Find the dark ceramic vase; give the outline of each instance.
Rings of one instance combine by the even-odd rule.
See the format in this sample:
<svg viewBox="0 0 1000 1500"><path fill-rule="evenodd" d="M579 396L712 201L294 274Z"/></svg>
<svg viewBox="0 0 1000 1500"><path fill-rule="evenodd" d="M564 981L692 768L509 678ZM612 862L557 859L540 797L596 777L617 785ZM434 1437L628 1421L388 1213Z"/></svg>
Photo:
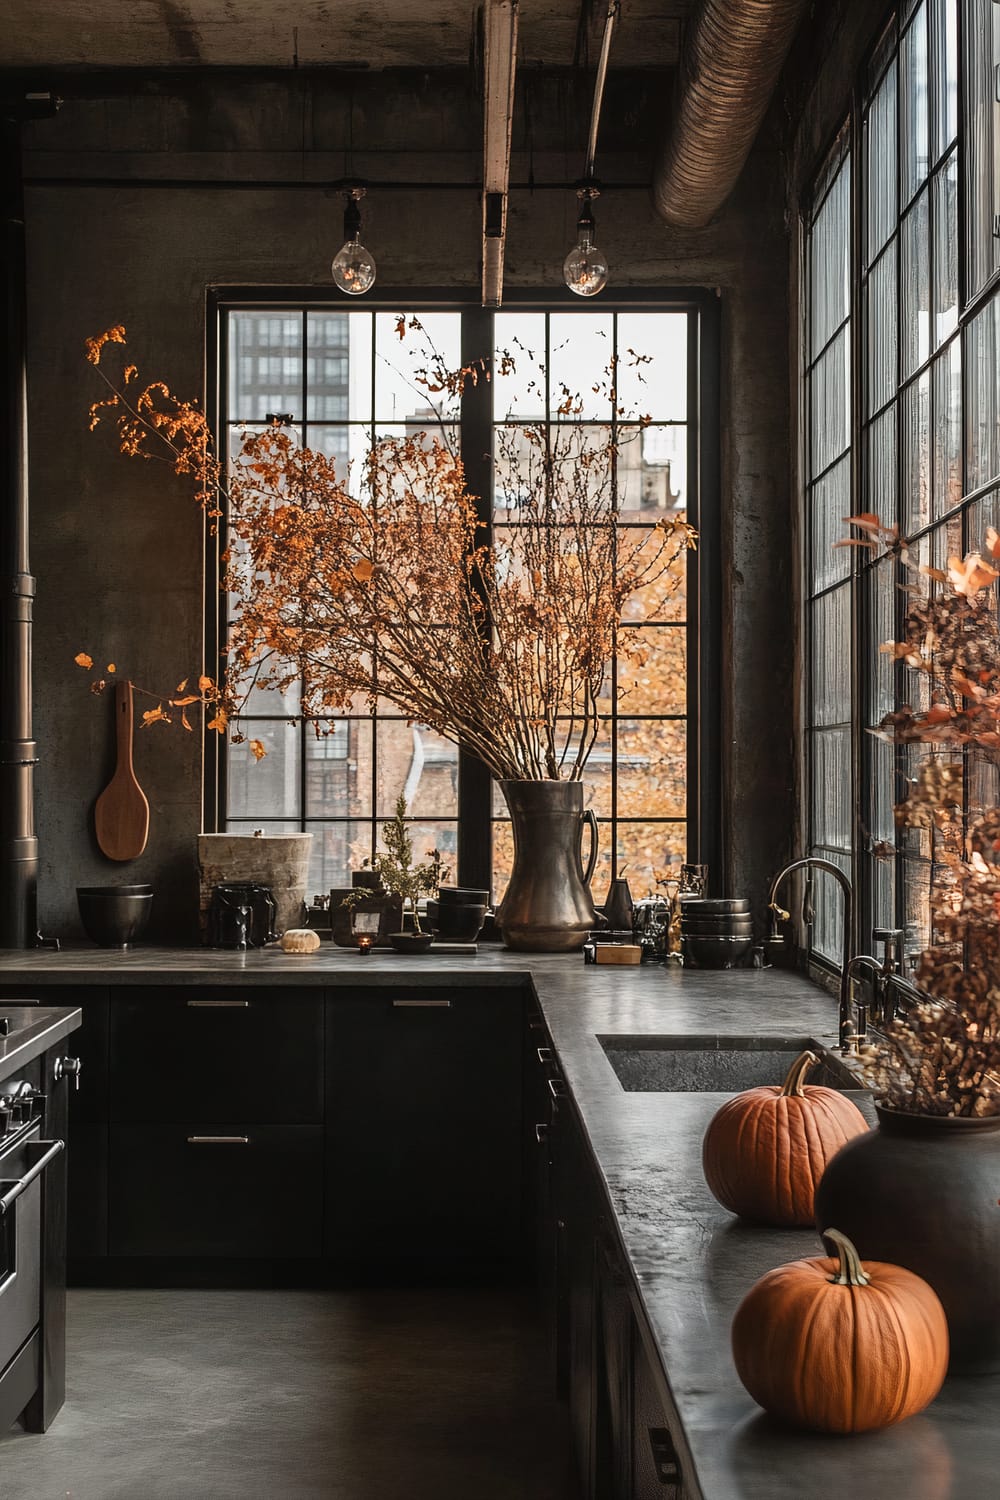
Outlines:
<svg viewBox="0 0 1000 1500"><path fill-rule="evenodd" d="M817 1228L835 1227L852 1239L864 1259L891 1262L911 1270L927 1281L940 1297L948 1320L951 1349L950 1374L987 1374L1000 1369L1000 1116L981 1119L910 1114L879 1107L878 1128L847 1143L827 1166L816 1195Z"/></svg>

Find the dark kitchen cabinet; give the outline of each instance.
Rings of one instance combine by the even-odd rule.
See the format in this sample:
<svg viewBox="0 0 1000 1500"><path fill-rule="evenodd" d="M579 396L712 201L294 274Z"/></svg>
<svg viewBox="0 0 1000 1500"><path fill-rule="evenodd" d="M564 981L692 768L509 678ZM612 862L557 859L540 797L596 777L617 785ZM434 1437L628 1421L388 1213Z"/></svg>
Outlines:
<svg viewBox="0 0 1000 1500"><path fill-rule="evenodd" d="M287 1259L317 1258L321 1255L323 1131L323 992L270 987L149 986L117 990L111 1000L108 1178L109 1217L108 1252L112 1257Z"/></svg>
<svg viewBox="0 0 1000 1500"><path fill-rule="evenodd" d="M432 1274L465 1270L480 1275L494 1268L513 1268L523 1263L523 996L504 988L408 989L341 993L329 999L326 1053L326 1255L348 1265Z"/></svg>
<svg viewBox="0 0 1000 1500"><path fill-rule="evenodd" d="M216 1120L185 1124L113 1124L110 1133L110 1252L113 1256L281 1258L318 1257L321 1251L322 1203L322 1130L317 1126L262 1125Z"/></svg>
<svg viewBox="0 0 1000 1500"><path fill-rule="evenodd" d="M111 1120L152 1123L233 1120L320 1124L323 1107L322 1069L323 1003L321 992L293 991L272 987L241 990L162 986L116 991L111 1008Z"/></svg>
<svg viewBox="0 0 1000 1500"><path fill-rule="evenodd" d="M657 1379L655 1346L617 1233L607 1193L548 1037L543 1036L532 1048L526 1090L529 1107L546 1110L542 1120L540 1182L538 1241L539 1288L552 1344L556 1389L568 1402L571 1433L582 1500L684 1500L681 1466L672 1444L665 1386Z"/></svg>

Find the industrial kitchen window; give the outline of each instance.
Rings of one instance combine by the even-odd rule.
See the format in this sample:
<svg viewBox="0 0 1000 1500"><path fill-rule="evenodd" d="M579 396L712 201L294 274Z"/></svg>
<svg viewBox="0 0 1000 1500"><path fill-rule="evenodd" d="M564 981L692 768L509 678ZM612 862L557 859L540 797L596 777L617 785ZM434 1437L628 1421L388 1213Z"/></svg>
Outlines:
<svg viewBox="0 0 1000 1500"><path fill-rule="evenodd" d="M805 608L809 663L805 712L807 778L809 782L808 819L810 852L828 859L850 874L853 842L850 651L851 568L849 551L833 548L851 504L851 385L850 212L851 162L845 132L818 185L807 229L806 272L807 303L804 324L806 411L804 442L806 529ZM812 933L814 950L829 962L839 961L842 942L842 894L838 885L824 878L813 883L816 920Z"/></svg>
<svg viewBox="0 0 1000 1500"><path fill-rule="evenodd" d="M939 835L933 830L895 830L893 809L927 746L895 747L868 733L893 708L907 702L918 708L927 681L879 651L880 643L899 638L907 589L935 587L920 571L857 551L830 553L843 516L871 511L912 540L915 562L937 567L981 544L987 526L1000 524L1000 240L996 233L1000 203L1000 111L995 86L1000 53L1000 7L991 0L972 0L960 10L957 0L910 0L890 22L863 71L850 121L851 150L841 141L819 177L804 227L806 506L811 538L806 565L810 667L807 775L815 847L849 851L861 910L859 941L867 950L872 927L902 927L908 952L918 951L929 939L929 888ZM842 316L856 329L849 365L843 453L852 455L827 504L816 506L819 469L810 445L817 427L832 424L831 389L810 378L820 350L811 342L815 308L842 286L846 269L851 296ZM825 203L853 170L857 190L839 212L840 250L832 267L823 260ZM964 793L967 812L1000 802L997 767L985 762L970 765ZM830 707L832 729L847 739L837 763L838 795L825 785L831 768L814 747L823 717L816 704ZM813 948L822 957L835 959L834 927L818 917ZM825 803L842 805L832 844L815 812ZM840 900L816 885L817 905Z"/></svg>
<svg viewBox="0 0 1000 1500"><path fill-rule="evenodd" d="M498 313L410 297L359 308L321 295L220 293L212 325L218 374L218 420L235 458L243 430L279 417L296 439L356 471L375 437L444 429L461 451L472 491L483 495L483 521L503 527L517 502L516 483L495 451L492 434L530 422L558 423L548 389L570 370L574 389L588 390L614 353L622 354L623 401L654 418L649 428L621 432L616 505L623 528L648 524L666 511L690 515L704 535L664 624L641 627L649 647L644 669L624 681L610 662L601 738L586 770L585 791L601 822L602 850L594 885L601 895L612 868L625 868L641 892L687 857L715 858L715 741L712 712L704 713L698 734L689 718L705 691L697 648L716 628L702 581L715 554L716 490L717 350L713 299L692 296L553 312L530 300ZM411 809L415 848L439 847L459 880L504 889L511 850L502 802L478 762L424 726L409 723L385 702L338 718L333 733L319 736L300 713L297 695L253 692L238 728L267 747L268 755L257 764L243 742L219 748L206 809L206 827L314 832L310 891L348 884L349 872L377 849L381 827L402 790ZM452 368L500 348L514 350L518 374L472 388L461 402L429 393L415 379L425 336ZM400 341L395 328L401 312L418 315L426 335ZM613 413L595 409L584 414L601 440ZM626 355L629 348L653 356L650 366L638 366ZM526 395L530 367L540 382L538 399ZM713 413L707 424L698 422L706 403ZM224 641L225 619L211 622ZM707 488L712 505L698 503Z"/></svg>

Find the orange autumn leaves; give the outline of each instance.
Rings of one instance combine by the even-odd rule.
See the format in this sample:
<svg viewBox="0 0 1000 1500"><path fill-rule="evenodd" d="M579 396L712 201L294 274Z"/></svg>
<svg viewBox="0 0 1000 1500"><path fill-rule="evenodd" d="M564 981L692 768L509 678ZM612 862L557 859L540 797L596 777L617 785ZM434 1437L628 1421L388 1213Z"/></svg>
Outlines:
<svg viewBox="0 0 1000 1500"><path fill-rule="evenodd" d="M895 743L918 742L959 747L971 744L992 751L1000 749L1000 634L992 586L1000 576L1000 535L994 527L987 528L983 551L970 551L965 557L949 556L946 569L913 562L911 545L894 526L885 526L876 515L866 513L846 519L863 534L836 544L862 547L877 556L881 549L941 588L933 595L910 585L902 639L884 643L879 649L927 680L929 702L917 710L907 703L882 718L878 733Z"/></svg>
<svg viewBox="0 0 1000 1500"><path fill-rule="evenodd" d="M229 536L222 587L230 602L227 681L223 691L203 678L198 699L215 707L209 727L223 732L251 689L302 687L301 711L320 725L359 703L387 700L407 718L465 746L502 779L579 778L598 734L608 661L615 651L627 657L635 642L619 638L619 625L660 617L684 572L678 562L695 543L695 531L679 516L645 527L619 528L614 506L616 444L597 445L581 423L517 428L523 451L501 451L496 460L514 480L506 513L490 547L460 461L441 438L424 432L379 440L353 474L322 453L300 447L279 424L247 434L224 482L203 413L156 381L141 389L133 365L116 385L99 366L103 351L126 337L120 326L88 344L88 357L108 384L111 395L92 409L92 424L113 421L123 455L165 458L177 475L193 480L194 496L212 519L226 499ZM428 391L455 392L489 374L483 360L450 372L432 351L414 379ZM143 715L146 723L169 722L174 708L186 722L182 686ZM412 317L395 325L400 339L421 325ZM259 760L266 747L256 739L248 747Z"/></svg>
<svg viewBox="0 0 1000 1500"><path fill-rule="evenodd" d="M219 697L219 689L213 679L202 675L198 680L198 691L187 691L189 682L185 679L174 689L176 696L162 697L132 683L133 692L148 697L159 698L155 706L140 714L140 729L156 723L170 724L174 717L166 710L179 708L181 727L190 733L194 730L186 710L193 704L215 705ZM223 732L227 726L228 716L224 708L217 707L214 717L207 727ZM80 651L74 658L75 664L88 671L93 670L94 662L90 654ZM101 694L108 684L102 677L90 682L91 693ZM110 674L116 674L116 663L109 663L105 670ZM266 753L261 746L261 756Z"/></svg>

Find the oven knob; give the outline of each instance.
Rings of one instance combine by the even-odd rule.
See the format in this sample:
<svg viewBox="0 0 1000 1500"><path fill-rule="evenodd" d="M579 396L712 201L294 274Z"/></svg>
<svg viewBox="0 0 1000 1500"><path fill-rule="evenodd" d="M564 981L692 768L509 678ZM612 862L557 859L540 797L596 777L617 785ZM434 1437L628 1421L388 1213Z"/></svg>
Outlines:
<svg viewBox="0 0 1000 1500"><path fill-rule="evenodd" d="M78 1091L82 1064L79 1058L71 1057L55 1058L53 1066L53 1077L57 1082L65 1076L72 1076L74 1080L74 1088Z"/></svg>

